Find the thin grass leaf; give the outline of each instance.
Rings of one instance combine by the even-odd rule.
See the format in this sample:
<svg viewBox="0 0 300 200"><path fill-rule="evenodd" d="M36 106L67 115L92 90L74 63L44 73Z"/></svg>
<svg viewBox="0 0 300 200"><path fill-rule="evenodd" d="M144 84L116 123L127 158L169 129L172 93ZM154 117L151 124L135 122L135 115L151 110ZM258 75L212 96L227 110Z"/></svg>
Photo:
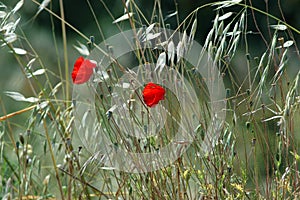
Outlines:
<svg viewBox="0 0 300 200"><path fill-rule="evenodd" d="M180 40L177 46L177 64L183 56L184 54L184 47L182 42Z"/></svg>
<svg viewBox="0 0 300 200"><path fill-rule="evenodd" d="M284 49L285 48L287 48L293 45L295 43L291 40L289 40L287 41L283 44Z"/></svg>
<svg viewBox="0 0 300 200"><path fill-rule="evenodd" d="M287 62L287 57L286 59L287 55L288 49L285 49L284 54L283 52L281 60L279 66L279 67L276 72L274 76L274 80L276 80L273 82L277 82L277 81L280 77L281 76L283 71L285 67Z"/></svg>
<svg viewBox="0 0 300 200"><path fill-rule="evenodd" d="M123 89L127 89L130 88L131 84L130 86L130 83L122 83L122 87Z"/></svg>
<svg viewBox="0 0 300 200"><path fill-rule="evenodd" d="M219 14L217 14L213 22L213 29L215 33L216 33L216 32L218 29L219 24L218 17L219 19ZM212 42L216 43L218 36L217 34L214 34L214 41Z"/></svg>
<svg viewBox="0 0 300 200"><path fill-rule="evenodd" d="M2 8L6 9L8 7L6 6L1 2L0 3L0 8Z"/></svg>
<svg viewBox="0 0 300 200"><path fill-rule="evenodd" d="M230 32L226 33L228 37L229 36L235 36L241 34L241 31L238 31L234 32Z"/></svg>
<svg viewBox="0 0 300 200"><path fill-rule="evenodd" d="M5 33L3 34L5 35L10 34L12 31L11 30L14 24L13 22L8 22L10 23L7 23L1 27L0 31Z"/></svg>
<svg viewBox="0 0 300 200"><path fill-rule="evenodd" d="M122 21L126 20L133 16L133 13L131 12L129 13L127 13L122 16L118 18L112 22L113 24L118 23Z"/></svg>
<svg viewBox="0 0 300 200"><path fill-rule="evenodd" d="M231 23L228 23L224 29L222 33L224 35L226 35L227 34L229 29L230 29L231 25ZM222 21L221 24L223 23Z"/></svg>
<svg viewBox="0 0 300 200"><path fill-rule="evenodd" d="M28 63L27 62L26 69L31 69L32 65L36 60L36 58L31 59Z"/></svg>
<svg viewBox="0 0 300 200"><path fill-rule="evenodd" d="M192 25L191 31L191 35L193 38L195 34L197 29L197 19L195 19Z"/></svg>
<svg viewBox="0 0 300 200"><path fill-rule="evenodd" d="M188 42L189 45L193 45L191 44L194 39L196 33L197 27L197 20L196 18L193 22L191 29L191 31ZM185 51L187 46L184 44L184 39L183 42L183 46L185 47Z"/></svg>
<svg viewBox="0 0 300 200"><path fill-rule="evenodd" d="M233 13L234 12L229 12L223 15L218 18L218 21L222 21L230 17Z"/></svg>
<svg viewBox="0 0 300 200"><path fill-rule="evenodd" d="M18 92L8 91L3 92L9 97L15 100L16 101L26 102L35 103L39 101L39 99L34 97L27 97L29 98L23 97L25 96Z"/></svg>
<svg viewBox="0 0 300 200"><path fill-rule="evenodd" d="M166 64L166 53L164 52L162 52L159 56L157 60L156 66L154 70L155 71L159 70L159 73L162 71Z"/></svg>
<svg viewBox="0 0 300 200"><path fill-rule="evenodd" d="M263 119L262 122L265 122L270 121L275 119L282 118L282 116L275 116L265 119Z"/></svg>
<svg viewBox="0 0 300 200"><path fill-rule="evenodd" d="M19 23L21 19L20 16L13 24L13 25L10 31L13 32L15 32L16 28Z"/></svg>
<svg viewBox="0 0 300 200"><path fill-rule="evenodd" d="M270 27L276 30L278 30L283 31L287 29L287 26L286 25L282 25L278 24L279 25L270 25Z"/></svg>
<svg viewBox="0 0 300 200"><path fill-rule="evenodd" d="M243 1L241 0L230 0L228 1L223 1L214 3L213 6L216 6L221 5L215 9L217 10L228 7L235 5Z"/></svg>
<svg viewBox="0 0 300 200"><path fill-rule="evenodd" d="M50 174L49 174L44 178L43 183L43 185L48 185L49 183L50 178Z"/></svg>
<svg viewBox="0 0 300 200"><path fill-rule="evenodd" d="M216 64L218 60L219 61L222 59L220 59L222 56L224 49L225 42L226 36L224 36L223 35L222 40L219 46L215 55L214 61Z"/></svg>
<svg viewBox="0 0 300 200"><path fill-rule="evenodd" d="M109 76L107 72L105 71L97 71L95 78L93 81L96 82L102 82L110 78L109 77Z"/></svg>
<svg viewBox="0 0 300 200"><path fill-rule="evenodd" d="M16 53L18 55L26 55L27 53L27 51L23 49L19 48L13 48L13 52L12 50L11 53Z"/></svg>
<svg viewBox="0 0 300 200"><path fill-rule="evenodd" d="M4 18L7 14L6 12L2 11L0 11L0 18Z"/></svg>
<svg viewBox="0 0 300 200"><path fill-rule="evenodd" d="M167 15L164 19L164 21L165 21L172 17L177 15L179 13L176 11L172 13Z"/></svg>
<svg viewBox="0 0 300 200"><path fill-rule="evenodd" d="M208 45L207 50L210 55L211 56L215 55L214 54L213 42L211 41L209 41Z"/></svg>
<svg viewBox="0 0 300 200"><path fill-rule="evenodd" d="M127 12L129 8L130 0L128 0L125 2L124 13L124 14L127 13Z"/></svg>
<svg viewBox="0 0 300 200"><path fill-rule="evenodd" d="M150 33L153 29L156 23L152 23L154 24L149 25L146 29L145 33L146 35Z"/></svg>
<svg viewBox="0 0 300 200"><path fill-rule="evenodd" d="M205 40L205 42L203 46L203 49L207 49L209 44L209 42L210 42L214 32L214 29L211 29L207 35L207 36Z"/></svg>
<svg viewBox="0 0 300 200"><path fill-rule="evenodd" d="M219 35L223 35L224 33L223 34L224 27L224 23L222 20L217 30L217 34Z"/></svg>
<svg viewBox="0 0 300 200"><path fill-rule="evenodd" d="M121 88L126 89L130 88L131 84L129 83L124 82L120 84L115 84L115 87L117 87Z"/></svg>
<svg viewBox="0 0 300 200"><path fill-rule="evenodd" d="M62 86L62 82L60 82L57 84L56 85L52 90L50 94L50 96L54 96L58 91L58 89Z"/></svg>
<svg viewBox="0 0 300 200"><path fill-rule="evenodd" d="M295 79L294 80L286 95L285 103L283 111L283 115L284 117L282 122L283 124L283 128L282 128L284 133L288 132L287 131L287 124L285 119L290 116L292 104L293 104L297 94L298 94L299 82L300 75L300 71L298 71L298 72Z"/></svg>
<svg viewBox="0 0 300 200"><path fill-rule="evenodd" d="M238 34L234 40L233 43L233 49L232 53L233 51L232 55L234 55L236 51L240 37L242 35Z"/></svg>
<svg viewBox="0 0 300 200"><path fill-rule="evenodd" d="M84 129L85 126L86 128L87 123L88 125L87 120L89 114L90 116L90 111L86 111L83 115L81 122L81 123Z"/></svg>
<svg viewBox="0 0 300 200"><path fill-rule="evenodd" d="M267 54L265 51L261 57L258 67L258 69L257 69L253 80L255 80L258 74L261 70L264 64L263 63L265 62L266 54Z"/></svg>
<svg viewBox="0 0 300 200"><path fill-rule="evenodd" d="M68 123L68 125L66 127L66 131L71 131L71 129L72 129L75 117L73 116L72 116Z"/></svg>
<svg viewBox="0 0 300 200"><path fill-rule="evenodd" d="M150 25L146 28L144 27L140 29L139 30L137 34L138 35L139 35L140 40L143 42L149 41L158 37L158 35L159 37L161 33L151 33L151 32L155 26L156 23L154 23Z"/></svg>
<svg viewBox="0 0 300 200"><path fill-rule="evenodd" d="M36 14L37 15L48 6L48 4L52 1L50 0L44 0L40 5Z"/></svg>
<svg viewBox="0 0 300 200"><path fill-rule="evenodd" d="M116 168L112 167L101 167L101 169L106 170L116 170Z"/></svg>
<svg viewBox="0 0 300 200"><path fill-rule="evenodd" d="M244 30L245 24L245 11L244 11L241 16L239 22L239 30Z"/></svg>
<svg viewBox="0 0 300 200"><path fill-rule="evenodd" d="M45 69L39 69L37 70L32 73L27 74L27 78L31 78L32 76L36 76L44 74L46 71Z"/></svg>
<svg viewBox="0 0 300 200"><path fill-rule="evenodd" d="M12 12L13 14L17 12L23 5L24 4L24 0L20 0L15 6L12 10Z"/></svg>
<svg viewBox="0 0 300 200"><path fill-rule="evenodd" d="M189 50L188 49L188 46L193 44L188 43L191 42L187 39L189 39L187 35L186 30L185 30L182 37L182 40L181 40L183 44L185 51Z"/></svg>
<svg viewBox="0 0 300 200"><path fill-rule="evenodd" d="M169 41L168 48L168 60L172 62L170 63L174 63L175 53L175 47L173 41L171 41L170 43Z"/></svg>
<svg viewBox="0 0 300 200"><path fill-rule="evenodd" d="M31 74L35 76L37 75L41 75L44 74L46 70L44 69L39 69L37 70Z"/></svg>
<svg viewBox="0 0 300 200"><path fill-rule="evenodd" d="M239 42L240 36L240 34L236 34L238 35L233 35L234 40L233 40L231 45L228 51L229 53L230 51L232 56L235 54L236 50L237 47Z"/></svg>
<svg viewBox="0 0 300 200"><path fill-rule="evenodd" d="M80 54L84 56L88 56L90 53L87 46L79 42L78 43L79 46L77 46L73 45L73 46Z"/></svg>
<svg viewBox="0 0 300 200"><path fill-rule="evenodd" d="M257 97L260 98L263 93L263 89L265 86L266 79L268 74L272 59L273 59L274 52L277 39L277 32L276 32L273 37L271 45L270 50L268 57L268 61L261 76L260 82L259 82L258 86L258 90Z"/></svg>
<svg viewBox="0 0 300 200"><path fill-rule="evenodd" d="M236 23L233 29L234 34L236 32L237 32L239 25L240 24Z"/></svg>
<svg viewBox="0 0 300 200"><path fill-rule="evenodd" d="M144 42L149 41L154 39L160 36L162 34L160 33L156 33L152 34L154 33L150 33L146 35L146 37L141 41Z"/></svg>
<svg viewBox="0 0 300 200"><path fill-rule="evenodd" d="M1 45L4 46L6 46L4 45L9 44L15 42L17 39L17 35L15 33L11 33L11 34L6 35L4 38L5 43Z"/></svg>
<svg viewBox="0 0 300 200"><path fill-rule="evenodd" d="M109 109L107 110L106 115L110 115L112 113L116 110L118 106L116 104L114 105Z"/></svg>

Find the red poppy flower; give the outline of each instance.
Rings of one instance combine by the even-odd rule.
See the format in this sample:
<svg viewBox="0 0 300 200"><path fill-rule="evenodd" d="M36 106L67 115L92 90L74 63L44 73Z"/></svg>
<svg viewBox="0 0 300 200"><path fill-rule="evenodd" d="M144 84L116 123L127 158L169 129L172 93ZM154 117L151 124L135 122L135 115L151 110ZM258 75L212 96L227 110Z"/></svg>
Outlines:
<svg viewBox="0 0 300 200"><path fill-rule="evenodd" d="M88 81L93 73L93 68L97 67L96 66L96 63L90 60L86 59L86 61L81 55L75 62L74 67L72 73L72 79L74 84L82 84Z"/></svg>
<svg viewBox="0 0 300 200"><path fill-rule="evenodd" d="M143 99L145 103L148 107L152 107L159 103L160 100L164 100L165 90L165 89L160 86L155 84L151 82L149 82L145 87L143 91Z"/></svg>

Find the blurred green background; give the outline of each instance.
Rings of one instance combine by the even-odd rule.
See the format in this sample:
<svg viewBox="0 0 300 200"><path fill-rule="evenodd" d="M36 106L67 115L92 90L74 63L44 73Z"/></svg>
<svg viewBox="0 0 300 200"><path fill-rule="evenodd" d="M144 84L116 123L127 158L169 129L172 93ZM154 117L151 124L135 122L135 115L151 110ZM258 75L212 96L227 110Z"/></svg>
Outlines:
<svg viewBox="0 0 300 200"><path fill-rule="evenodd" d="M35 16L39 6L30 0L25 0L24 6L15 15L16 18L21 17L20 26L26 38L41 58L46 68L58 74L58 68L57 63L60 61L63 67L63 51L60 20L53 18L53 27L51 21L50 14L44 10L36 17ZM95 43L100 43L103 39L100 34L95 20L90 9L92 8L102 29L105 39L119 32L117 26L111 22L122 15L124 11L122 0L93 0L89 1L85 0L63 0L66 21L87 36L95 36ZM0 108L0 116L27 107L27 103L16 102L5 95L3 91L15 91L20 92L26 96L31 96L33 95L18 64L7 47L0 47L0 97L5 109ZM296 0L282 1L253 1L253 6L256 7L282 19L279 5L280 3L284 14L284 18L288 23L296 28L300 26L300 18L298 10L300 2ZM180 0L176 2L172 0L161 0L163 15L165 16L178 10L178 17L180 23L189 13L198 7L207 3L215 1ZM198 10L198 22L197 31L195 39L203 44L206 36L212 26L212 21L215 15L214 7L208 7ZM248 30L254 32L248 35L251 58L258 57L267 49L253 22L253 17L248 9ZM67 26L68 53L69 65L71 71L75 59L80 55L73 46L80 42L85 43L85 40ZM276 22L259 13L255 13L255 19L256 19L260 30L268 42L271 41L272 36L268 31L268 24L276 24ZM241 75L245 74L246 67L245 62L245 52L242 50L236 56L232 67L236 69ZM155 1L144 1L146 0L135 1L148 20L150 19ZM55 13L59 15L59 1L56 0L51 2L48 6ZM177 20L175 15L165 21L173 29L177 27ZM291 66L288 70L292 76L299 68L297 64L293 64L293 59L290 58ZM1 1L11 9L15 6L18 0ZM26 115L17 116L12 119L15 123L26 119ZM122 30L130 29L129 24L127 21L120 23ZM229 7L230 11L239 11L242 7L237 6ZM54 38L57 40L58 52L55 51ZM53 84L57 84L60 80L53 76ZM22 47L23 44L16 42L15 47ZM16 30L22 39L21 30ZM289 40L288 36L283 34L284 39ZM223 9L222 13L228 12L228 9ZM291 53L290 57L296 56L296 53ZM245 46L241 41L241 49ZM299 36L295 35L297 40L299 41Z"/></svg>

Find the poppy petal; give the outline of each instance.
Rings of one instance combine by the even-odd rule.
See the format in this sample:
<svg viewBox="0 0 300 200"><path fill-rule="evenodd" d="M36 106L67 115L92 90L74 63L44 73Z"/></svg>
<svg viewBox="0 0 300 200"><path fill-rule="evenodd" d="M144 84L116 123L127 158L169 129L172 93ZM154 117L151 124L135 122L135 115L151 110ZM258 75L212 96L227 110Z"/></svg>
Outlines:
<svg viewBox="0 0 300 200"><path fill-rule="evenodd" d="M165 90L165 89L160 86L155 84L151 82L149 82L145 87L143 91L143 99L145 103L148 107L152 107L158 104L160 100L164 100Z"/></svg>
<svg viewBox="0 0 300 200"><path fill-rule="evenodd" d="M86 59L86 61L81 55L75 62L74 67L72 73L72 79L74 84L82 84L88 81L93 73L93 68L97 67L96 66L96 63L90 60Z"/></svg>

